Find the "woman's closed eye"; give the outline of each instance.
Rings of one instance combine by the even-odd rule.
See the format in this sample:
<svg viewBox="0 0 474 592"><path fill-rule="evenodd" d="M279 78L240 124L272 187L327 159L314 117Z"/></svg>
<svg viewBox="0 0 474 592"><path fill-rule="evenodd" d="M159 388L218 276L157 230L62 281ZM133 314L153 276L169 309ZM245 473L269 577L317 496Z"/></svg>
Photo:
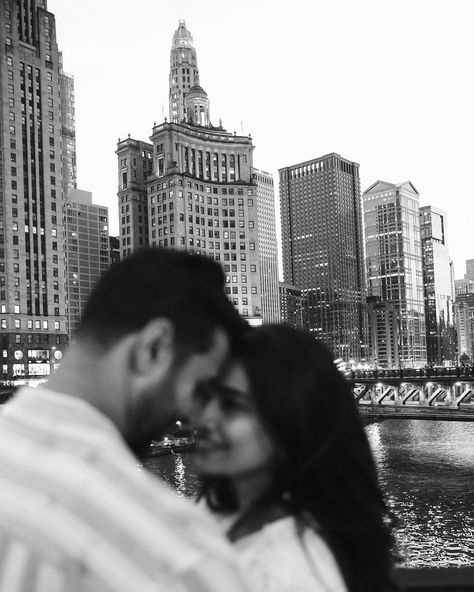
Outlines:
<svg viewBox="0 0 474 592"><path fill-rule="evenodd" d="M254 406L249 394L239 390L221 385L218 389L218 391L215 395L223 411L229 412L233 411L238 412L254 412Z"/></svg>

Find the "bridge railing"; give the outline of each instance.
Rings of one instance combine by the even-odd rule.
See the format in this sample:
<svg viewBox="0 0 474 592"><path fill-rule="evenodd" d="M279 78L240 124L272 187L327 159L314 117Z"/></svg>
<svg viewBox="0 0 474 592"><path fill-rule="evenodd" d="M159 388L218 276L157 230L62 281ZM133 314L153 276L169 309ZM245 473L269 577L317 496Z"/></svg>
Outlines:
<svg viewBox="0 0 474 592"><path fill-rule="evenodd" d="M395 569L393 578L399 587L400 592L473 592L474 588L474 565L463 567L448 567L404 568L400 567Z"/></svg>
<svg viewBox="0 0 474 592"><path fill-rule="evenodd" d="M474 378L474 365L472 366L440 367L410 368L394 368L388 369L380 368L364 370L365 369L357 369L349 370L345 372L346 377L350 379L366 379L389 378L397 379L410 378L434 378L438 377L455 378Z"/></svg>

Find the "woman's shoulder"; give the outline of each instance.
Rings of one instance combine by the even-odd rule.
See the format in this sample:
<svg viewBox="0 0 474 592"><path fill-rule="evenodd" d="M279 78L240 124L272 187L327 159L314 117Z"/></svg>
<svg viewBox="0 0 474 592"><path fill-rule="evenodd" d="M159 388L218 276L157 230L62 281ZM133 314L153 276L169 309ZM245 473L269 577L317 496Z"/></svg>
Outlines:
<svg viewBox="0 0 474 592"><path fill-rule="evenodd" d="M315 592L345 592L346 588L338 566L330 549L324 540L314 527L300 521L291 516L286 516L265 525L258 531L236 540L235 545L244 568L248 571L259 589L269 592L302 592L310 589Z"/></svg>

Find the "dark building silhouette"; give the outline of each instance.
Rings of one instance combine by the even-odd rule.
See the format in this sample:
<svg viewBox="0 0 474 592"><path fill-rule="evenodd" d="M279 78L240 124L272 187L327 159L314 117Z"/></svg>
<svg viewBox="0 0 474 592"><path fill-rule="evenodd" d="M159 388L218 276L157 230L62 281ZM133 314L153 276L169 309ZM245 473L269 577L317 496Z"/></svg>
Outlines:
<svg viewBox="0 0 474 592"><path fill-rule="evenodd" d="M361 361L366 359L367 329L365 306L365 273L364 269L359 165L333 153L308 161L280 169L280 198L284 281L300 290L307 303L307 321L309 330L332 349L336 356L348 361L352 360Z"/></svg>
<svg viewBox="0 0 474 592"><path fill-rule="evenodd" d="M280 282L279 287L280 301L281 321L296 328L307 329L307 311L306 300L301 291L293 286Z"/></svg>

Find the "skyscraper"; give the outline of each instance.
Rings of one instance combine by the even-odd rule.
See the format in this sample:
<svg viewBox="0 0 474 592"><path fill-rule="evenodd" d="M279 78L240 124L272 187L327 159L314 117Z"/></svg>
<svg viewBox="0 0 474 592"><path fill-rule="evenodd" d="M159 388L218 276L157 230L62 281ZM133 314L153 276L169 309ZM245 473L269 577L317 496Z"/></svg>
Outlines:
<svg viewBox="0 0 474 592"><path fill-rule="evenodd" d="M432 206L425 206L420 208L420 225L423 267L423 275L425 306L427 358L429 364L441 365L446 364L450 365L455 362L456 336L454 316L454 291L451 276L451 264L447 242L447 222L445 212Z"/></svg>
<svg viewBox="0 0 474 592"><path fill-rule="evenodd" d="M149 239L148 216L147 179L152 172L152 156L153 146L146 142L136 140L129 138L119 142L116 153L118 158L119 176L118 192L119 206L119 222L121 246L120 250L122 257L141 247L148 245Z"/></svg>
<svg viewBox="0 0 474 592"><path fill-rule="evenodd" d="M185 118L186 113L185 104L185 96L193 86L199 86L199 72L197 64L197 57L192 35L187 29L184 20L179 20L179 26L173 36L170 60L169 87L169 118L171 122L178 123L182 122Z"/></svg>
<svg viewBox="0 0 474 592"><path fill-rule="evenodd" d="M307 329L307 324L306 320L307 310L305 299L302 295L301 291L293 286L280 281L279 285L280 301L280 308L281 322L288 324L296 328Z"/></svg>
<svg viewBox="0 0 474 592"><path fill-rule="evenodd" d="M264 171L254 168L252 172L252 178L256 186L257 222L259 257L259 269L261 280L262 304L262 317L265 322L281 322L278 271L278 256L275 214L274 184L272 175Z"/></svg>
<svg viewBox="0 0 474 592"><path fill-rule="evenodd" d="M419 194L411 182L393 184L378 180L363 193L363 203L368 282L368 296L379 296L382 302L393 303L399 320L399 361L405 367L416 367L423 366L427 363L421 244L419 210Z"/></svg>
<svg viewBox="0 0 474 592"><path fill-rule="evenodd" d="M466 272L465 277L468 281L473 283L474 285L474 259L470 259L466 260Z"/></svg>
<svg viewBox="0 0 474 592"><path fill-rule="evenodd" d="M368 296L367 302L370 354L370 360L376 367L389 368L399 367L399 337L397 313L393 302L382 301L380 297L376 296Z"/></svg>
<svg viewBox="0 0 474 592"><path fill-rule="evenodd" d="M75 185L75 172L70 168L75 162L73 91L71 78L62 71L61 56L57 46L54 15L47 11L46 0L10 0L0 3L0 86L1 90L0 143L0 308L2 362L2 377L49 375L67 343L65 275L62 205L65 187ZM65 143L66 135L72 140Z"/></svg>
<svg viewBox="0 0 474 592"><path fill-rule="evenodd" d="M117 148L118 166L121 255L125 256L143 243L204 253L222 263L226 278L226 293L241 314L256 322L265 320L265 310L269 310L270 320L274 320L274 308L278 306L277 266L266 265L276 251L276 241L269 214L271 187L269 177L253 169L253 144L250 136L239 136L211 123L209 98L199 82L196 54L191 35L181 20L173 37L170 73L170 120L154 126L149 143L129 138L119 142ZM271 289L275 286L275 300L271 296L262 304L262 282ZM259 216L263 225L259 228Z"/></svg>
<svg viewBox="0 0 474 592"><path fill-rule="evenodd" d="M347 361L365 359L366 354L365 291L359 169L359 165L336 154L332 153L316 159L280 169L280 196L284 281L300 290L307 303L307 320L309 330L331 348L337 356Z"/></svg>
<svg viewBox="0 0 474 592"><path fill-rule="evenodd" d="M67 315L69 336L72 337L79 324L83 309L92 289L101 276L110 267L110 250L108 224L108 209L103 206L93 204L91 192L75 189L68 191L67 200L64 204L66 262L66 281L68 301Z"/></svg>

